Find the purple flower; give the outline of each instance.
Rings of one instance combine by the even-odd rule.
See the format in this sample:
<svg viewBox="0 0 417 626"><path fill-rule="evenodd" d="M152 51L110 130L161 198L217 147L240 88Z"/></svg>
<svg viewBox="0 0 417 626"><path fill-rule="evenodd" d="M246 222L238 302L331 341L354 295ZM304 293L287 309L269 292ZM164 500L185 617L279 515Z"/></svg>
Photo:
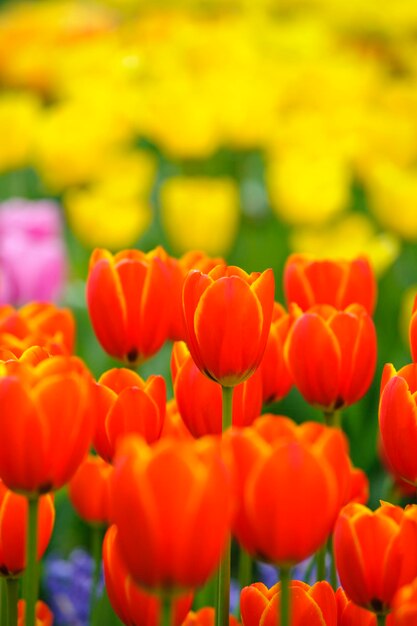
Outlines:
<svg viewBox="0 0 417 626"><path fill-rule="evenodd" d="M32 300L43 301L55 301L59 298L65 281L67 260L66 259L66 250L62 235L62 226L59 206L55 202L47 200L33 201L19 198L15 198L0 204L0 304L8 303L19 306Z"/></svg>
<svg viewBox="0 0 417 626"><path fill-rule="evenodd" d="M45 560L45 575L44 580L49 604L55 616L55 625L60 626L87 626L90 613L92 579L93 575L93 560L87 552L77 547L70 555L69 560L65 560L57 556L51 555ZM98 590L98 595L102 594L104 582L102 573Z"/></svg>

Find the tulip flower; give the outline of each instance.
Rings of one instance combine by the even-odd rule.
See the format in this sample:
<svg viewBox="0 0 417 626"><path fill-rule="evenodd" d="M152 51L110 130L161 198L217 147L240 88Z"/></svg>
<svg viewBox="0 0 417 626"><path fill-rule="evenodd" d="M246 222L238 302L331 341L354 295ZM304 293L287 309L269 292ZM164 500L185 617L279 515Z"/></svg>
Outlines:
<svg viewBox="0 0 417 626"><path fill-rule="evenodd" d="M8 305L0 306L0 343L2 347L10 350L15 356L19 356L30 347L37 345L44 347L50 354L62 354L67 355L72 353L74 345L75 324L73 316L70 310L57 308L54 304L32 302L18 309Z"/></svg>
<svg viewBox="0 0 417 626"><path fill-rule="evenodd" d="M16 198L0 204L0 303L8 303L19 306L33 300L56 301L62 293L66 276L67 257L63 236L60 211L59 206L54 202L47 200L31 201L20 198Z"/></svg>
<svg viewBox="0 0 417 626"><path fill-rule="evenodd" d="M175 590L188 590L202 585L209 577L219 563L228 537L231 519L231 490L228 472L221 458L218 441L206 438L195 441L176 441L165 439L158 442L150 448L139 438L130 435L122 440L116 454L114 478L112 484L112 504L113 518L118 530L118 539L122 557L135 582L150 589L168 592Z"/></svg>
<svg viewBox="0 0 417 626"><path fill-rule="evenodd" d="M334 522L341 505L337 484L337 475L334 468L323 453L323 445L316 446L294 436L290 438L278 437L271 443L261 436L254 427L228 431L225 440L226 447L237 494L237 509L233 525L233 530L239 542L253 556L286 568L302 561L323 546L332 530ZM331 456L343 453L343 446L337 446Z"/></svg>
<svg viewBox="0 0 417 626"><path fill-rule="evenodd" d="M337 609L334 591L326 581L319 582L312 586L300 581L295 580L290 582L291 610L291 626L331 626L338 626L337 617ZM242 589L240 605L243 626L273 626L282 624L279 615L282 596L281 584L278 583L269 589L262 583L255 583Z"/></svg>
<svg viewBox="0 0 417 626"><path fill-rule="evenodd" d="M376 363L376 334L372 320L361 305L351 305L343 311L338 311L329 305L318 305L304 313L295 311L297 318L290 330L286 344L286 360L295 384L306 401L313 405L321 408L327 413L332 413L356 402L366 393L373 379Z"/></svg>
<svg viewBox="0 0 417 626"><path fill-rule="evenodd" d="M69 483L68 495L71 502L79 516L85 521L94 524L105 524L109 523L110 517L110 483L113 471L113 467L98 456L89 455L80 465Z"/></svg>
<svg viewBox="0 0 417 626"><path fill-rule="evenodd" d="M215 626L216 622L215 609L211 607L204 607L196 611L190 611L183 622L182 626ZM238 620L231 614L229 617L229 626L239 626Z"/></svg>
<svg viewBox="0 0 417 626"><path fill-rule="evenodd" d="M0 366L0 402L2 406L2 419L0 423L0 475L9 488L27 494L41 494L59 488L69 481L86 454L91 444L95 422L95 413L91 405L92 378L83 363L75 357L54 356L40 362L34 366L16 361L9 361Z"/></svg>
<svg viewBox="0 0 417 626"><path fill-rule="evenodd" d="M414 301L409 327L409 340L412 358L414 362L417 362L417 295Z"/></svg>
<svg viewBox="0 0 417 626"><path fill-rule="evenodd" d="M36 604L36 617L35 626L52 626L54 622L54 616L52 612L46 604L39 600ZM19 600L18 605L18 617L17 626L26 626L25 613L25 604L24 600Z"/></svg>
<svg viewBox="0 0 417 626"><path fill-rule="evenodd" d="M167 403L166 412L163 429L161 434L161 438L169 438L177 440L189 440L194 438L186 426L178 410L175 398L173 398Z"/></svg>
<svg viewBox="0 0 417 626"><path fill-rule="evenodd" d="M172 355L172 365L174 384L174 392L177 403L178 409L185 424L194 437L200 437L207 434L222 434L222 397L221 386L217 383L203 375L195 364L185 343L179 342L174 345ZM251 424L255 418L260 415L262 407L262 379L257 371L252 377L236 386L233 394L232 407L232 422L234 426L246 426Z"/></svg>
<svg viewBox="0 0 417 626"><path fill-rule="evenodd" d="M267 270L261 274L253 273L249 275L238 267L217 266L206 275L196 270L189 273L184 284L183 296L184 312L188 346L195 362L199 369L210 378L225 387L233 387L251 376L259 365L265 350L272 317L274 298L274 280L272 270Z"/></svg>
<svg viewBox="0 0 417 626"><path fill-rule="evenodd" d="M150 357L158 351L167 338L169 321L169 274L162 261L153 255L149 256L137 250L126 250L114 255L105 250L96 249L91 256L87 284L87 305L92 325L98 340L105 351L110 355L134 366Z"/></svg>
<svg viewBox="0 0 417 626"><path fill-rule="evenodd" d="M377 620L376 615L372 612L360 607L348 599L343 589L339 587L335 595L337 604L338 617L337 626L377 626ZM391 625L391 620L387 621L387 625Z"/></svg>
<svg viewBox="0 0 417 626"><path fill-rule="evenodd" d="M304 312L317 304L328 304L339 310L344 310L350 305L356 303L361 304L371 316L375 306L377 286L375 278L367 257L359 257L351 261L330 259L319 259L303 254L293 254L288 257L284 269L284 290L287 303L296 303Z"/></svg>
<svg viewBox="0 0 417 626"><path fill-rule="evenodd" d="M103 541L103 559L105 583L108 596L113 609L122 622L128 626L132 624L136 626L158 626L160 622L160 599L134 583L123 560L119 547L117 526L113 525L108 530ZM183 622L192 603L192 594L188 594L175 600L173 611L173 626L180 626Z"/></svg>
<svg viewBox="0 0 417 626"><path fill-rule="evenodd" d="M274 307L271 325L265 352L259 367L262 379L263 393L263 402L266 404L280 400L290 391L293 382L284 357L284 349L285 341L288 335L292 320L281 305L275 302Z"/></svg>
<svg viewBox="0 0 417 626"><path fill-rule="evenodd" d="M100 378L95 390L95 399L98 418L93 443L98 454L106 461L111 462L113 458L118 438L128 433L135 433L142 436L149 443L156 441L161 435L165 416L166 404L166 388L164 379L160 376L150 376L146 382L138 374L128 369L120 368L114 368L104 373Z"/></svg>
<svg viewBox="0 0 417 626"><path fill-rule="evenodd" d="M182 296L183 286L188 272L193 269L207 273L217 265L225 263L221 257L211 258L201 251L192 251L188 252L178 259L168 255L162 247L158 245L148 256L152 255L160 259L163 263L169 275L170 303L170 316L168 334L168 338L174 341L180 340L185 341L186 337L186 332L184 322Z"/></svg>
<svg viewBox="0 0 417 626"><path fill-rule="evenodd" d="M373 512L361 504L352 503L343 508L335 525L334 541L335 559L341 583L349 599L360 606L383 616L391 610L393 598L397 590L414 579L417 571L417 505L410 505L404 509L388 504L384 504Z"/></svg>
<svg viewBox="0 0 417 626"><path fill-rule="evenodd" d="M417 461L415 457L415 447L417 443L416 393L417 389L417 364L413 363L405 366L397 372L391 364L385 365L382 376L379 412L379 422L383 453L387 460L389 466L396 475L417 486Z"/></svg>
<svg viewBox="0 0 417 626"><path fill-rule="evenodd" d="M390 616L392 619L392 626L414 626L417 622L417 577L410 583L400 588L395 595L392 603L393 611Z"/></svg>
<svg viewBox="0 0 417 626"><path fill-rule="evenodd" d="M4 483L0 480L0 575L8 577L20 575L25 568L26 552L26 534L28 511L28 503L26 498L7 489ZM40 560L48 545L53 529L55 514L53 499L50 495L40 497L39 508L39 517L37 551L37 558Z"/></svg>

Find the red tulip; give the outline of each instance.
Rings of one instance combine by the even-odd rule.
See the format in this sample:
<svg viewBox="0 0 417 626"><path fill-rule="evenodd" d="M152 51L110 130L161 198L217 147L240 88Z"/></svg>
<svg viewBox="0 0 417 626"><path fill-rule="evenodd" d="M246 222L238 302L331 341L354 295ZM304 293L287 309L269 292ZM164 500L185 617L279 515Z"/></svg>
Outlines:
<svg viewBox="0 0 417 626"><path fill-rule="evenodd" d="M54 621L54 617L52 612L46 604L39 600L36 604L35 626L52 626ZM26 623L25 618L25 604L24 600L18 600L18 619L17 626L25 626Z"/></svg>
<svg viewBox="0 0 417 626"><path fill-rule="evenodd" d="M94 439L94 446L99 455L107 462L112 462L118 439L123 435L130 433L140 435L149 443L156 441L161 436L166 410L166 387L164 379L160 376L150 376L146 382L137 373L125 368L114 368L104 373L100 378L95 390L95 395L98 417Z"/></svg>
<svg viewBox="0 0 417 626"><path fill-rule="evenodd" d="M343 589L339 587L336 593L336 597L338 613L338 620L337 622L338 626L377 626L376 615L372 612L358 606L348 599Z"/></svg>
<svg viewBox="0 0 417 626"><path fill-rule="evenodd" d="M386 458L389 466L396 475L417 486L417 461L415 452L417 443L417 409L415 392L417 391L417 364L413 363L402 368L397 372L391 364L385 365L382 376L379 412L379 424L384 457Z"/></svg>
<svg viewBox="0 0 417 626"><path fill-rule="evenodd" d="M293 254L287 259L284 270L284 288L287 304L294 302L304 311L318 304L328 304L339 310L343 310L353 303L361 304L371 316L375 307L376 293L376 281L371 267L366 257L359 257L351 261L330 259L319 259L303 254Z"/></svg>
<svg viewBox="0 0 417 626"><path fill-rule="evenodd" d="M68 494L71 502L78 514L84 521L96 524L108 524L110 519L110 483L113 471L113 467L98 456L89 455L81 464L69 483L69 487Z"/></svg>
<svg viewBox="0 0 417 626"><path fill-rule="evenodd" d="M185 343L178 342L173 346L172 359L172 368L174 384L174 391L178 409L185 424L194 437L200 437L207 434L220 434L222 430L222 394L220 385L202 374L194 362ZM257 371L253 376L244 382L236 386L233 394L232 415L233 426L243 426L251 424L255 418L260 415L262 407L262 379Z"/></svg>
<svg viewBox="0 0 417 626"><path fill-rule="evenodd" d="M366 393L373 379L376 363L376 335L372 320L361 305L351 305L344 311L339 311L328 305L314 307L305 313L298 312L298 317L291 328L286 342L286 360L295 384L307 402L330 412L355 403Z"/></svg>
<svg viewBox="0 0 417 626"><path fill-rule="evenodd" d="M74 357L54 356L39 362L36 366L16 361L9 361L0 366L0 403L2 407L2 418L0 422L0 474L8 488L28 494L43 493L59 488L68 482L87 453L92 441L96 415L92 402L92 377L82 362Z"/></svg>
<svg viewBox="0 0 417 626"><path fill-rule="evenodd" d="M61 354L68 355L72 353L74 345L75 324L73 316L69 309L61 309L52 304L34 302L17 309L9 305L0 306L0 343L3 349L9 349L16 357L20 357L25 350L36 345L44 347L51 354Z"/></svg>
<svg viewBox="0 0 417 626"><path fill-rule="evenodd" d="M26 562L26 540L28 509L28 503L26 498L7 489L0 480L0 576L17 576L24 570ZM38 560L40 560L48 545L53 529L55 514L53 499L49 494L40 498L39 505L38 538Z"/></svg>
<svg viewBox="0 0 417 626"><path fill-rule="evenodd" d="M113 519L117 526L121 554L131 575L137 583L154 590L186 590L202 585L210 576L220 561L230 529L231 507L231 492L228 473L221 456L219 441L210 438L188 441L160 440L150 448L139 438L130 436L123 439L117 451L112 489Z"/></svg>
<svg viewBox="0 0 417 626"><path fill-rule="evenodd" d="M281 399L290 391L293 382L284 357L284 346L291 326L292 320L281 305L275 302L271 325L265 352L259 367L262 379L263 393L263 402L267 404Z"/></svg>
<svg viewBox="0 0 417 626"><path fill-rule="evenodd" d="M238 267L217 266L206 275L198 271L190 271L184 284L183 297L187 342L192 356L199 369L210 378L227 387L232 387L249 378L259 365L265 349L271 322L274 298L274 280L272 270L267 270L261 274L255 273L249 275Z"/></svg>
<svg viewBox="0 0 417 626"><path fill-rule="evenodd" d="M290 582L291 608L291 626L338 626L336 601L334 592L330 585L325 581L317 583L311 587L305 583L295 580ZM269 589L263 583L255 583L242 589L240 606L243 626L280 626L281 585L278 583Z"/></svg>
<svg viewBox="0 0 417 626"><path fill-rule="evenodd" d="M99 342L107 353L129 364L138 364L156 353L167 339L169 319L169 274L161 259L152 254L148 255L137 250L125 250L114 256L105 250L97 249L92 254L87 282L87 305L93 328Z"/></svg>
<svg viewBox="0 0 417 626"><path fill-rule="evenodd" d="M215 609L212 607L205 607L195 612L194 611L190 611L183 622L182 626L215 626L216 622L215 615ZM238 620L231 614L229 617L229 626L239 626Z"/></svg>
<svg viewBox="0 0 417 626"><path fill-rule="evenodd" d="M113 525L108 530L103 541L103 559L105 583L108 596L111 604L115 612L124 624L128 626L158 626L160 622L160 600L156 595L152 595L134 583L127 569L120 552L117 527ZM192 595L188 594L175 600L173 611L173 626L180 626L189 611L192 601Z"/></svg>
<svg viewBox="0 0 417 626"><path fill-rule="evenodd" d="M393 611L389 617L392 619L392 626L415 626L417 623L417 577L410 583L400 588L395 595L392 603Z"/></svg>
<svg viewBox="0 0 417 626"><path fill-rule="evenodd" d="M238 506L233 526L237 539L250 554L283 567L292 566L308 557L323 545L331 532L340 504L335 471L321 454L321 447L316 451L315 446L303 441L278 437L272 444L263 439L252 426L245 429L232 429L226 433L225 441L237 496Z"/></svg>
<svg viewBox="0 0 417 626"><path fill-rule="evenodd" d="M417 571L417 505L411 505L405 509L388 504L384 504L373 512L361 504L351 503L342 510L336 524L334 536L334 548L337 568L342 585L349 599L358 605L380 614L386 614L391 608L394 595L400 587L412 581Z"/></svg>

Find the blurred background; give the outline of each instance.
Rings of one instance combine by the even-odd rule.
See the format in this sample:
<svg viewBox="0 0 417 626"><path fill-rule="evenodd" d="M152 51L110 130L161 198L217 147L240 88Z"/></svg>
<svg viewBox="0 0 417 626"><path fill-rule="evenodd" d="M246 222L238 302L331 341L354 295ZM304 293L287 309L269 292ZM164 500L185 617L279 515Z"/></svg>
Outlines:
<svg viewBox="0 0 417 626"><path fill-rule="evenodd" d="M196 247L250 271L274 268L278 300L282 301L281 275L286 256L293 251L348 258L367 253L379 280L379 299L375 318L379 340L379 363L374 385L364 399L344 413L344 427L350 438L353 462L367 471L371 481L371 506L392 489L376 455L376 438L380 373L385 362L391 362L398 368L411 360L407 344L407 328L417 284L417 7L415 0L175 0L41 1L0 3L0 302L18 306L31 299L52 299L73 309L78 322L77 351L97 375L114 364L98 346L86 315L84 289L89 257L94 246L116 251L134 246L147 250L161 244L174 256ZM320 418L295 391L271 410L299 420ZM141 374L162 373L169 378L169 346L142 368ZM65 554L81 540L79 527L54 546Z"/></svg>

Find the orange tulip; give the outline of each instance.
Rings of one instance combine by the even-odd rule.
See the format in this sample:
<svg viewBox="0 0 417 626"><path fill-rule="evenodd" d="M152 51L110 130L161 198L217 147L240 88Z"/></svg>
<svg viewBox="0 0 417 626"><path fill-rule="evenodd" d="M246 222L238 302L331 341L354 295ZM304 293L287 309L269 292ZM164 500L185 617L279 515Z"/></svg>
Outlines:
<svg viewBox="0 0 417 626"><path fill-rule="evenodd" d="M185 343L178 342L173 346L172 359L172 368L174 383L174 392L179 411L185 424L194 437L200 437L207 434L220 434L222 430L222 394L220 385L202 374L194 362ZM243 426L251 424L255 418L260 415L262 407L262 379L257 371L253 376L244 382L236 386L233 396L232 407L232 418L234 426Z"/></svg>
<svg viewBox="0 0 417 626"><path fill-rule="evenodd" d="M353 485L352 467L349 457L348 440L342 431L337 428L328 427L323 424L309 421L299 425L289 418L272 414L264 414L253 423L252 427L271 447L280 441L299 441L313 449L316 455L326 461L337 481L338 486L336 516L343 505L350 501L352 493Z"/></svg>
<svg viewBox="0 0 417 626"><path fill-rule="evenodd" d="M170 295L169 299L170 307L170 316L168 334L168 338L174 341L180 340L185 341L186 335L183 312L182 295L184 282L189 271L193 269L207 273L217 265L224 264L223 258L211 258L201 251L190 251L178 259L168 255L162 247L159 246L148 255L152 255L160 259L164 263L169 275L169 283Z"/></svg>
<svg viewBox="0 0 417 626"><path fill-rule="evenodd" d="M336 593L336 598L338 614L338 620L337 622L338 626L377 626L376 615L370 611L360 607L349 600L346 595L343 589L339 587Z"/></svg>
<svg viewBox="0 0 417 626"><path fill-rule="evenodd" d="M67 309L61 309L50 303L40 303L34 302L17 309L9 305L0 306L0 346L9 350L17 357L30 347L36 345L44 347L51 354L71 354L74 346L75 323L71 311Z"/></svg>
<svg viewBox="0 0 417 626"><path fill-rule="evenodd" d="M413 361L417 363L417 295L413 305L412 315L410 320L409 329L409 340L411 353Z"/></svg>
<svg viewBox="0 0 417 626"><path fill-rule="evenodd" d="M415 626L417 623L417 577L411 583L406 585L399 589L395 595L392 603L393 611L390 616L392 619L392 626Z"/></svg>
<svg viewBox="0 0 417 626"><path fill-rule="evenodd" d="M353 260L317 259L305 254L293 254L288 257L284 269L284 290L287 303L296 303L301 309L305 311L317 304L328 304L339 310L343 310L353 303L361 304L371 316L375 306L377 286L372 269L366 257L359 257Z"/></svg>
<svg viewBox="0 0 417 626"><path fill-rule="evenodd" d="M225 442L237 496L238 506L233 525L233 530L238 540L250 554L283 567L290 567L310 556L324 544L332 529L340 504L335 472L321 452L322 446L317 449L306 441L278 437L273 443L269 443L258 434L253 426L245 429L232 429L226 433Z"/></svg>
<svg viewBox="0 0 417 626"><path fill-rule="evenodd" d="M87 522L95 524L108 524L110 520L110 483L113 471L113 467L97 456L89 455L80 465L69 483L69 497L72 504L80 517Z"/></svg>
<svg viewBox="0 0 417 626"><path fill-rule="evenodd" d="M226 387L232 387L249 378L259 365L264 353L271 323L274 299L274 280L272 270L267 270L261 274L257 273L248 274L239 268L218 265L206 275L198 271L191 271L185 280L183 292L184 313L188 345L192 356L199 369L210 378Z"/></svg>
<svg viewBox="0 0 417 626"><path fill-rule="evenodd" d="M158 351L167 338L169 319L169 274L163 262L156 256L146 254L137 250L127 250L120 252L114 256L106 250L96 249L91 256L87 284L87 306L94 331L100 344L107 353L129 364L137 364L144 361Z"/></svg>
<svg viewBox="0 0 417 626"><path fill-rule="evenodd" d="M294 580L290 582L291 608L291 626L338 626L336 601L334 592L330 585L324 581L317 583L311 587L303 582ZM243 626L280 626L281 585L278 583L269 589L263 583L255 583L242 589L240 605Z"/></svg>
<svg viewBox="0 0 417 626"><path fill-rule="evenodd" d="M289 333L286 344L286 360L295 384L306 401L329 412L348 406L358 401L367 391L372 381L376 365L376 334L372 320L361 305L351 305L344 311L338 311L329 305L315 306L305 313L294 311L298 316Z"/></svg>
<svg viewBox="0 0 417 626"><path fill-rule="evenodd" d="M52 626L54 621L54 617L52 612L46 604L39 600L36 604L35 626ZM24 600L19 600L18 605L18 619L17 626L25 626L25 604Z"/></svg>
<svg viewBox="0 0 417 626"><path fill-rule="evenodd" d="M113 518L118 528L118 535L122 557L135 582L151 589L168 591L185 590L202 585L212 573L220 561L229 534L231 514L231 492L228 473L220 455L220 443L209 437L194 441L183 441L161 440L150 448L139 438L130 436L123 439L117 451L112 489Z"/></svg>
<svg viewBox="0 0 417 626"><path fill-rule="evenodd" d="M0 365L0 403L2 407L2 418L0 422L0 475L10 489L26 493L39 494L61 487L72 477L90 447L95 424L95 411L91 404L92 377L82 362L75 357L54 356L40 362L35 366L15 361L10 361Z"/></svg>
<svg viewBox="0 0 417 626"><path fill-rule="evenodd" d="M271 325L265 352L259 367L262 379L263 393L263 402L267 404L271 402L275 402L283 398L290 391L293 382L284 357L284 345L291 326L292 320L281 305L275 302Z"/></svg>
<svg viewBox="0 0 417 626"><path fill-rule="evenodd" d="M161 434L161 438L169 438L177 440L188 440L193 439L193 437L183 421L178 409L175 398L173 398L167 403L166 412L163 429Z"/></svg>
<svg viewBox="0 0 417 626"><path fill-rule="evenodd" d="M26 498L7 489L1 480L0 483L0 576L17 576L24 570L26 561L26 535L28 511L28 503ZM40 497L39 508L38 539L38 560L40 560L48 545L53 529L55 514L53 499L50 495Z"/></svg>
<svg viewBox="0 0 417 626"><path fill-rule="evenodd" d="M93 442L96 450L101 457L108 462L112 461L118 439L123 435L133 433L140 435L149 443L156 441L161 436L166 410L166 387L164 379L160 376L150 376L146 382L137 373L125 368L114 368L101 375L95 390L95 396L98 418Z"/></svg>
<svg viewBox="0 0 417 626"><path fill-rule="evenodd" d="M123 623L129 626L157 626L160 622L160 600L156 595L152 595L134 583L127 569L120 552L117 527L113 525L108 530L103 541L103 559L105 583L108 596L113 609ZM192 601L192 594L188 594L175 600L173 610L173 626L178 626L182 623L190 608Z"/></svg>
<svg viewBox="0 0 417 626"><path fill-rule="evenodd" d="M195 612L194 611L190 611L183 622L182 626L215 626L216 622L215 617L215 609L212 607L205 607ZM229 626L239 626L239 622L233 615L229 615Z"/></svg>
<svg viewBox="0 0 417 626"><path fill-rule="evenodd" d="M382 376L379 412L379 424L384 457L386 458L389 466L395 474L417 486L417 460L415 452L417 443L417 409L415 392L417 391L417 364L413 363L402 368L397 372L391 364L385 365Z"/></svg>
<svg viewBox="0 0 417 626"><path fill-rule="evenodd" d="M334 537L334 548L337 568L342 585L349 599L360 606L384 615L390 610L395 592L402 586L412 581L417 571L417 505L411 505L404 509L388 504L384 504L373 512L361 504L351 503L342 510L336 523Z"/></svg>

